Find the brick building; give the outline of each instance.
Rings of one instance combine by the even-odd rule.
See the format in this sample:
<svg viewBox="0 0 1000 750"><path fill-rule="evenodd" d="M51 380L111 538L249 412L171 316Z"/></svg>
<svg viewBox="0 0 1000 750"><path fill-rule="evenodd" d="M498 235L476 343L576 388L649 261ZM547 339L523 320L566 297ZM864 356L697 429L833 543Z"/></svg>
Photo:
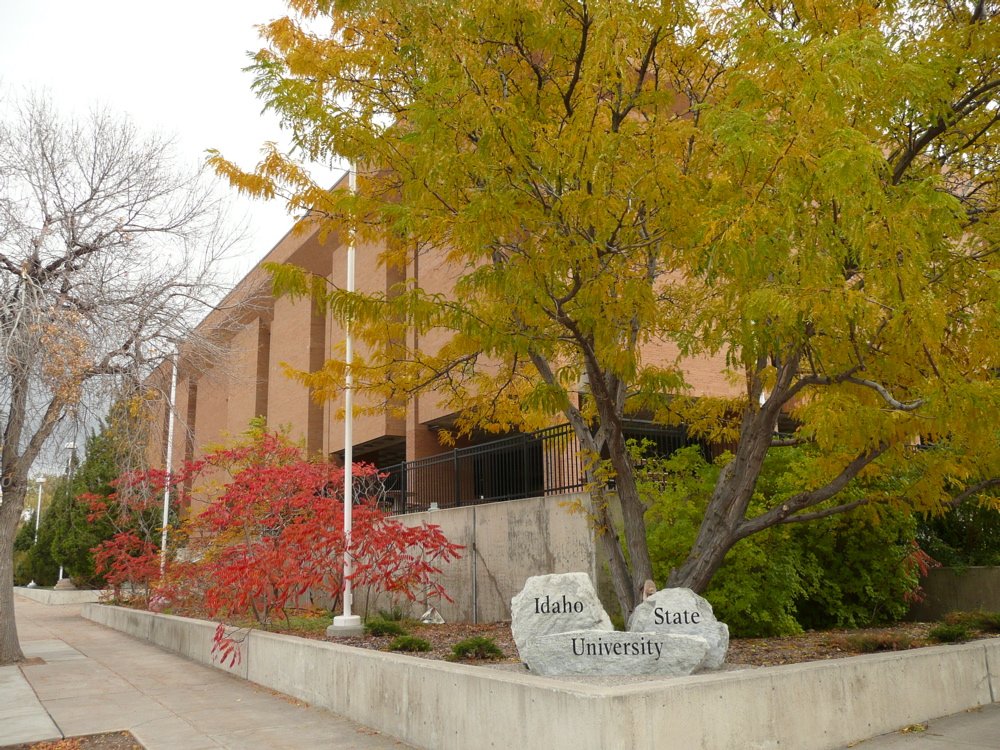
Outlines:
<svg viewBox="0 0 1000 750"><path fill-rule="evenodd" d="M260 266L265 262L294 263L339 285L346 285L346 244L335 232L322 239L318 230L300 227L289 232L198 326L199 335L212 343L211 354L183 347L179 356L174 447L174 462L198 457L209 447L244 431L252 417L264 417L272 427L288 427L292 438L303 442L309 453L336 458L343 455L343 425L338 416L341 402L316 403L305 386L287 377L284 366L314 370L343 345L345 331L329 314L317 312L308 300L275 299L270 292L270 279ZM452 451L442 448L437 431L450 425L454 415L441 407L431 393L415 397L406 404L405 417L388 413L356 415L354 426L354 459L390 469L389 494L393 506L402 511L472 502L535 496L579 489L580 479L574 438L567 426L556 425L532 436L480 436L462 440ZM360 291L384 291L403 280L403 271L378 266L378 247L356 246L356 288ZM685 371L696 395L733 395L736 389L724 379L722 359L701 358L685 361ZM453 287L454 271L432 256L423 256L405 272L426 291L448 293ZM155 434L162 436L150 446L150 461L161 466L166 452L166 400L161 401ZM633 433L652 438L668 449L684 439L679 433L636 422ZM162 393L168 392L169 366L162 366L152 377ZM646 349L646 356L673 359L676 353L666 344ZM364 404L364 393L355 395L356 403Z"/></svg>

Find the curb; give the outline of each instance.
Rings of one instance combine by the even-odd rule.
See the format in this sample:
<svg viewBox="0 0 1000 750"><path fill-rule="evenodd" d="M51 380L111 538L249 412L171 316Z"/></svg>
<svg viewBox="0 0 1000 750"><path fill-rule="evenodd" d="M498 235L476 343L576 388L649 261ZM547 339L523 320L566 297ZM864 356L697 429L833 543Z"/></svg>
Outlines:
<svg viewBox="0 0 1000 750"><path fill-rule="evenodd" d="M14 594L47 605L59 605L97 603L104 592L99 590L57 590L42 588L32 588L17 586L14 589Z"/></svg>
<svg viewBox="0 0 1000 750"><path fill-rule="evenodd" d="M465 665L451 664L253 630L242 644L242 661L230 670L214 662L210 653L215 625L209 622L91 603L81 609L86 618L344 716L420 748L439 750L500 747L579 750L627 747L642 750L769 750L773 748L831 750L912 724L992 703L1000 693L1000 639L809 663L698 675L607 687Z"/></svg>

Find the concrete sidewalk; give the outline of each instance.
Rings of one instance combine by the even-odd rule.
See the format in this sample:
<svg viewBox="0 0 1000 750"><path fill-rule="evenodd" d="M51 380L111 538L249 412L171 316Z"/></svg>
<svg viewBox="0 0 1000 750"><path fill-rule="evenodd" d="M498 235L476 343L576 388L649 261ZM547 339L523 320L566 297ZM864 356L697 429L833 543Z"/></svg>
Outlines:
<svg viewBox="0 0 1000 750"><path fill-rule="evenodd" d="M981 708L926 722L925 728L915 726L906 731L885 735L852 745L851 749L862 750L998 750L1000 746L1000 704L996 703Z"/></svg>
<svg viewBox="0 0 1000 750"><path fill-rule="evenodd" d="M310 748L376 750L408 748L404 744L329 712L310 707L282 695L193 662L81 618L77 605L48 606L15 596L19 635L23 651L30 661L20 666L0 668L0 745L128 729L149 750L198 750L220 748L273 750Z"/></svg>

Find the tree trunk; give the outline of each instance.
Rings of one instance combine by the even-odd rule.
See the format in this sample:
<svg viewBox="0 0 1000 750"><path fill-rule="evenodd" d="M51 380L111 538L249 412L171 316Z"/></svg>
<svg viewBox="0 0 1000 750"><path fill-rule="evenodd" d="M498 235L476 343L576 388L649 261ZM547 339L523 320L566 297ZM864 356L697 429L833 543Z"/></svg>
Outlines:
<svg viewBox="0 0 1000 750"><path fill-rule="evenodd" d="M722 563L727 553L738 540L733 531L706 514L698 533L696 541L683 564L671 571L667 581L667 587L682 587L689 588L698 593L703 592Z"/></svg>
<svg viewBox="0 0 1000 750"><path fill-rule="evenodd" d="M773 428L776 418L776 407L769 402L768 408L760 410L750 408L745 412L735 456L723 469L712 493L695 542L683 564L671 572L667 582L668 586L689 588L698 593L703 592L722 563L727 553L745 534L741 534L741 526L746 519L746 513L773 436Z"/></svg>
<svg viewBox="0 0 1000 750"><path fill-rule="evenodd" d="M24 659L19 642L14 614L13 569L14 565L13 556L14 541L24 501L26 487L11 485L4 490L3 501L0 505L0 666L12 664Z"/></svg>
<svg viewBox="0 0 1000 750"><path fill-rule="evenodd" d="M631 565L631 578L630 605L626 615L626 619L639 601L646 580L653 579L651 560L649 555L645 521L646 508L639 495L634 473L634 468L629 457L622 432L616 427L611 433L608 443L610 459L615 472L616 489L622 512L625 539Z"/></svg>
<svg viewBox="0 0 1000 750"><path fill-rule="evenodd" d="M603 487L591 491L592 503L594 509L596 532L605 554L608 558L613 588L624 618L626 621L636 605L636 599L632 591L632 584L628 564L623 553L619 537L615 530L613 520L608 508L607 490Z"/></svg>

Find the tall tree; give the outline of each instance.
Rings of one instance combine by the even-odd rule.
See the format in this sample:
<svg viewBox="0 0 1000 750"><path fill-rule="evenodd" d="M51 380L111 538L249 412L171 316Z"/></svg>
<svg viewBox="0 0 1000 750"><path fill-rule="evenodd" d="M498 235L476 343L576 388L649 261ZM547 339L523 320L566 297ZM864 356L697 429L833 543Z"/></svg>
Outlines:
<svg viewBox="0 0 1000 750"><path fill-rule="evenodd" d="M108 496L114 491L110 483L120 475L147 469L150 428L155 424L150 403L143 397L156 398L160 395L148 391L118 401L110 408L107 418L101 422L99 432L92 433L87 439L82 461L78 461L75 450L67 466L67 476L54 482L52 504L47 514L43 516L39 533L39 542L31 552L32 577L41 582L47 574L64 565L66 575L88 586L103 586L103 578L96 574L92 549L121 530L110 516L95 517L91 510L89 496ZM162 520L162 509L128 518L131 529L147 540L159 540Z"/></svg>
<svg viewBox="0 0 1000 750"><path fill-rule="evenodd" d="M27 489L29 471L56 428L89 395L127 383L136 384L182 335L208 289L213 261L229 241L218 202L194 175L176 168L168 140L143 137L129 122L98 111L83 121L60 119L46 101L28 98L0 126L0 423L3 437L0 459L3 499L0 509L0 665L21 659L14 616L12 587L12 544Z"/></svg>
<svg viewBox="0 0 1000 750"><path fill-rule="evenodd" d="M624 523L624 546L615 531L597 461L591 471L595 513L622 609L630 612L650 571L643 514L624 438L625 415L641 411L732 447L735 456L715 484L696 542L668 582L702 590L736 541L775 524L806 521L878 501L930 510L979 496L998 486L1000 283L997 168L1000 145L1000 21L997 0L831 0L821 3L746 0L672 1L496 0L296 0L293 15L263 26L267 47L256 55L256 90L290 130L297 153L270 151L253 172L214 156L214 167L247 193L283 197L322 220L383 243L385 264L443 263L455 271L453 295L430 295L408 282L384 295L350 295L289 270L277 272L279 288L321 296L364 337L369 355L353 369L360 382L390 399L429 389L464 413L460 426L515 427L531 412L560 413L570 421L586 454L608 456ZM811 444L821 456L793 493L774 498L756 514L748 511L764 457L791 444ZM722 357L741 395L727 400L685 397L684 360L700 356ZM364 166L357 197L316 184L296 159L344 159ZM918 466L913 482L893 498L843 494L860 474L889 471L904 463ZM335 361L305 381L335 392L345 368ZM427 351L425 331L447 332L447 343Z"/></svg>

